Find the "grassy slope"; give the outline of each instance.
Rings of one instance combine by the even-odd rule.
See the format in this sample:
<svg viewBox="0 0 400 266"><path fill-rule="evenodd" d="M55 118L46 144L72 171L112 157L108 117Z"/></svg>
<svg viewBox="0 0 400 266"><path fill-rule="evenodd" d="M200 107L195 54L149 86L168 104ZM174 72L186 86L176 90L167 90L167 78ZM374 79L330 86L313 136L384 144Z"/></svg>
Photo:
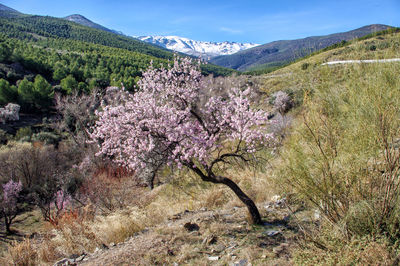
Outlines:
<svg viewBox="0 0 400 266"><path fill-rule="evenodd" d="M308 88L310 84L310 82L318 77L323 69L330 68L327 66L322 68L321 64L331 61L341 60L374 59L400 58L400 33L394 33L381 36L377 36L370 39L357 41L347 46L323 52L296 62L288 66L259 77L263 82L263 87L266 92L272 92L280 90L290 90L299 93ZM333 81L342 79L339 77L332 77ZM348 66L336 66L338 69L347 67ZM375 46L375 50L370 49ZM308 67L303 70L306 66Z"/></svg>
<svg viewBox="0 0 400 266"><path fill-rule="evenodd" d="M276 41L239 52L235 54L226 56L220 56L212 59L211 62L219 65L233 68L241 71L252 70L262 67L267 68L285 64L292 61L307 55L315 51L340 42L344 40L348 41L355 38L360 37L375 31L380 31L385 29L389 26L377 24L379 25L370 25L357 29L351 31L323 36L317 36L294 40L290 40Z"/></svg>

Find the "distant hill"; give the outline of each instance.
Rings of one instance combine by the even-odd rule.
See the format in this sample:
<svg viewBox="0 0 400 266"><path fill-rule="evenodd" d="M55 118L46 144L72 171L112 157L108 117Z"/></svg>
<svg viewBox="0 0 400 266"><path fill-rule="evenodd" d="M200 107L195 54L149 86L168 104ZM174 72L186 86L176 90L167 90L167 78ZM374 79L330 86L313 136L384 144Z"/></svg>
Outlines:
<svg viewBox="0 0 400 266"><path fill-rule="evenodd" d="M254 69L260 66L267 67L271 67L278 66L310 54L315 51L343 41L347 41L364 36L373 32L384 30L390 27L390 26L378 24L373 24L356 29L351 31L323 36L316 36L293 40L284 40L276 41L255 47L247 50L241 51L232 55L220 56L211 59L210 62L217 65L243 71Z"/></svg>
<svg viewBox="0 0 400 266"><path fill-rule="evenodd" d="M8 37L37 42L47 38L59 38L73 40L115 48L124 49L128 51L139 53L138 55L152 56L159 59L166 60L171 60L174 56L173 51L148 43L139 40L132 37L126 36L119 32L112 30L93 22L81 15L72 15L65 18L57 18L49 16L41 16L24 14L1 4L0 9L0 33ZM235 71L212 64L202 65L203 74L209 74L211 73L217 76L230 74Z"/></svg>
<svg viewBox="0 0 400 266"><path fill-rule="evenodd" d="M23 16L25 15L16 10L6 6L2 4L0 4L0 17L6 17L10 18Z"/></svg>
<svg viewBox="0 0 400 266"><path fill-rule="evenodd" d="M227 42L229 41L221 42L211 42L192 40L187 38L176 36L141 36L136 38L146 42L154 44L171 50L195 56L200 56L204 58L210 58L221 55L228 55L236 53L236 52L251 48L259 45L260 44L247 43Z"/></svg>
<svg viewBox="0 0 400 266"><path fill-rule="evenodd" d="M122 34L122 32L114 31L116 30L109 29L103 26L93 22L82 15L78 14L74 14L63 18L65 19L82 25L85 26L97 29L114 33L118 34Z"/></svg>

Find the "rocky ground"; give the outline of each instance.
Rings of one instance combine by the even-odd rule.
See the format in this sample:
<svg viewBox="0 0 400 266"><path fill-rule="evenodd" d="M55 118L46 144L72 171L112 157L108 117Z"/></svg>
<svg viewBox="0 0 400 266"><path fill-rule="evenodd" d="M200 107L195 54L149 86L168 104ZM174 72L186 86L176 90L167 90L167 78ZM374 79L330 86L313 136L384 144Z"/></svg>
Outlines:
<svg viewBox="0 0 400 266"><path fill-rule="evenodd" d="M290 249L295 245L295 240L298 230L283 200L277 199L260 207L265 223L260 226L249 226L246 220L246 209L237 207L227 210L208 210L204 208L197 211L185 211L168 218L165 223L149 228L144 229L122 243L108 246L104 245L91 254L77 254L59 261L54 265L183 265L188 264L211 265L291 265Z"/></svg>

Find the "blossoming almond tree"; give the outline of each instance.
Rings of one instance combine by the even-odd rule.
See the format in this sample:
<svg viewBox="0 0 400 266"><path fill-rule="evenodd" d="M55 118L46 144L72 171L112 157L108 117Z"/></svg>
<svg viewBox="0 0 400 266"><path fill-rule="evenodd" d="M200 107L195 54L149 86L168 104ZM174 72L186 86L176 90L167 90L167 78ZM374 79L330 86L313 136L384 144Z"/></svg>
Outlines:
<svg viewBox="0 0 400 266"><path fill-rule="evenodd" d="M10 227L13 221L16 217L20 210L18 206L18 201L19 193L21 192L22 188L22 184L19 180L19 182L14 182L11 178L6 184L2 185L3 189L3 196L1 204L1 210L0 208L1 213L3 216L6 228L6 233L11 233L11 231Z"/></svg>
<svg viewBox="0 0 400 266"><path fill-rule="evenodd" d="M142 79L138 84L141 89L133 95L127 95L122 104L117 106L104 106L103 110L97 113L99 118L91 134L92 139L100 145L99 154L111 157L118 163L132 169L142 169L150 165L162 165L186 167L195 173L204 181L227 185L248 208L253 223L258 224L262 222L258 209L252 200L230 179L217 173L220 166L228 163L249 162L258 148L272 140L272 136L266 132L266 126L268 122L267 113L261 110L252 110L247 96L250 92L250 88L244 91L237 89L232 89L227 97L223 98L219 96L206 97L205 103L200 106L200 98L204 98L204 92L207 88L203 81L198 65L193 64L190 59L181 59L175 58L174 65L169 69L162 68L156 69L151 66L143 75Z"/></svg>

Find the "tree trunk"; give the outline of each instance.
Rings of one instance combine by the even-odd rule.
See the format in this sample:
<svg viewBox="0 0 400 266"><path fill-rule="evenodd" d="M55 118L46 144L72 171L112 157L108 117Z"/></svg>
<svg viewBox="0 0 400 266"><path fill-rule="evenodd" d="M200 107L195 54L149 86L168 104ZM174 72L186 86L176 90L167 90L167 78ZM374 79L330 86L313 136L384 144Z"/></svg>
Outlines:
<svg viewBox="0 0 400 266"><path fill-rule="evenodd" d="M237 184L230 179L225 177L220 176L216 176L210 171L207 175L203 173L203 171L196 167L195 167L193 163L184 163L188 167L199 176L200 176L203 181L210 182L218 184L224 184L231 188L232 190L247 207L250 215L251 221L254 224L262 224L261 216L255 204L240 188Z"/></svg>
<svg viewBox="0 0 400 266"><path fill-rule="evenodd" d="M230 179L225 177L219 176L215 176L211 170L206 174L201 170L192 162L189 163L183 163L185 165L199 176L200 176L203 181L210 182L218 184L224 184L231 188L232 190L247 207L250 215L251 221L253 224L257 224L259 225L263 223L258 209L255 204L240 188L237 184Z"/></svg>
<svg viewBox="0 0 400 266"><path fill-rule="evenodd" d="M156 175L156 171L154 171L151 175L149 180L148 181L148 185L150 189L150 190L154 189L154 182Z"/></svg>
<svg viewBox="0 0 400 266"><path fill-rule="evenodd" d="M5 221L6 233L9 234L11 233L10 225L11 227L11 220L10 222L6 215L5 214L4 221Z"/></svg>
<svg viewBox="0 0 400 266"><path fill-rule="evenodd" d="M251 221L254 224L261 224L263 223L259 212L258 209L255 204L240 188L237 184L228 178L224 177L221 177L221 183L226 185L230 188L232 189L232 190L246 206L248 209L250 215Z"/></svg>

